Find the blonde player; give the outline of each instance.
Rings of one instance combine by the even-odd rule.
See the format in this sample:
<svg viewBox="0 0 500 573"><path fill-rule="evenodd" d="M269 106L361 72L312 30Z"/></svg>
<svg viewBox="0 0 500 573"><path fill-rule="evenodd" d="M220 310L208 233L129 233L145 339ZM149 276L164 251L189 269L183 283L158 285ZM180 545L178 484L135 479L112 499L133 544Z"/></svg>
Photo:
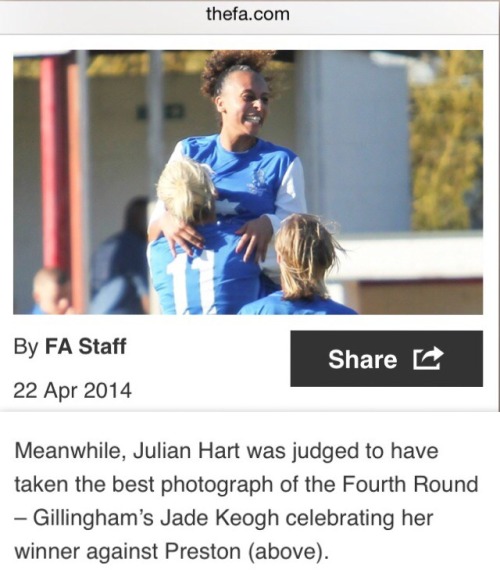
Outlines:
<svg viewBox="0 0 500 573"><path fill-rule="evenodd" d="M293 214L284 220L276 238L276 248L281 279L282 290L247 305L241 309L240 314L358 314L354 310L332 300L329 296L325 281L326 274L337 262L337 251L340 247L331 234L316 216L303 214Z"/></svg>

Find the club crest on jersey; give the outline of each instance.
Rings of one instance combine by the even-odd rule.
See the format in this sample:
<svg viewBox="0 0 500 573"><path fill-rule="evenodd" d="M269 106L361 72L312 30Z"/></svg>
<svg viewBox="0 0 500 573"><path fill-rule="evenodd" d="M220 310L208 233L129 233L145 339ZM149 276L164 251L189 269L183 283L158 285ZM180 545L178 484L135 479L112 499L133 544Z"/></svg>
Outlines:
<svg viewBox="0 0 500 573"><path fill-rule="evenodd" d="M252 181L251 183L247 184L247 187L252 194L260 196L264 193L268 191L268 187L265 178L265 174L262 169L258 169L253 172Z"/></svg>

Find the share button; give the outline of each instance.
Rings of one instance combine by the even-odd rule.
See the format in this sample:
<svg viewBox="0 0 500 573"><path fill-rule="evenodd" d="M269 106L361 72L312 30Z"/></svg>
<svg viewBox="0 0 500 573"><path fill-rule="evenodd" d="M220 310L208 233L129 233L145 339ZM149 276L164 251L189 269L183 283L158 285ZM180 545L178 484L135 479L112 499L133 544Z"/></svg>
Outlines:
<svg viewBox="0 0 500 573"><path fill-rule="evenodd" d="M481 387L483 383L483 331L291 331L291 387Z"/></svg>

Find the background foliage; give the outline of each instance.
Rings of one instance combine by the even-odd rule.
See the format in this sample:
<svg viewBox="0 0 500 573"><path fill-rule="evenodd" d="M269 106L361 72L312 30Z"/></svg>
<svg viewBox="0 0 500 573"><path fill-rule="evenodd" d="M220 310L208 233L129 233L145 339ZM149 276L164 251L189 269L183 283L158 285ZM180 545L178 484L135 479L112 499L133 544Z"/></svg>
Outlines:
<svg viewBox="0 0 500 573"><path fill-rule="evenodd" d="M411 98L412 112L410 144L412 159L413 185L413 227L418 230L463 229L482 226L482 140L483 118L483 60L481 51L437 51L438 73L434 82L423 85L416 84L411 87Z"/></svg>

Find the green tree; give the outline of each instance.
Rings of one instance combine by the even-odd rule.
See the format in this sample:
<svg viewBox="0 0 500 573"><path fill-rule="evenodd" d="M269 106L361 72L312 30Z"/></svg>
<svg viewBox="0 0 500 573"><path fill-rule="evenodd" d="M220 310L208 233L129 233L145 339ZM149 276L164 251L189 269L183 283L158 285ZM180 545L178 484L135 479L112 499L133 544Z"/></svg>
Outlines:
<svg viewBox="0 0 500 573"><path fill-rule="evenodd" d="M475 197L483 197L477 185L482 173L482 126L483 120L482 51L438 51L440 69L434 82L426 85L415 85L411 87L412 117L410 131L410 145L412 157L413 185L413 226L416 230L465 229L470 227L471 193L475 190ZM469 193L469 206L466 202Z"/></svg>

